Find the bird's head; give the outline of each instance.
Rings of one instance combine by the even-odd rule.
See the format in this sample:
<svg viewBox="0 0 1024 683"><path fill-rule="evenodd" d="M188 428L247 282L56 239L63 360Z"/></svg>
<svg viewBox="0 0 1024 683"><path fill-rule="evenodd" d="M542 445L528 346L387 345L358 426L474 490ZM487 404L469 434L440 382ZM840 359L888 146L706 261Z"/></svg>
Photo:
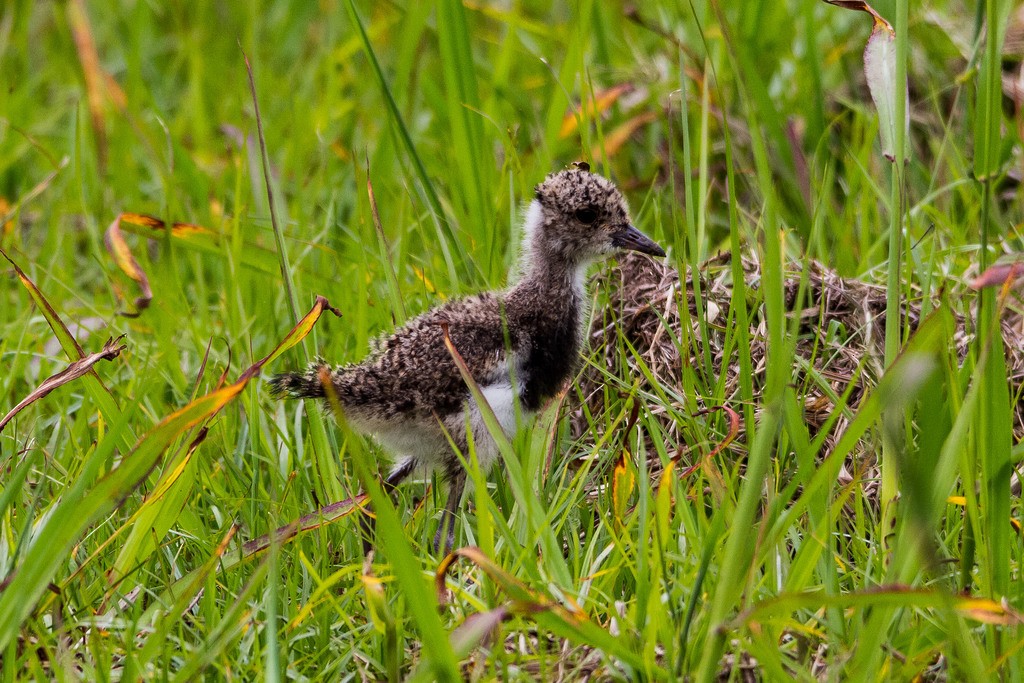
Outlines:
<svg viewBox="0 0 1024 683"><path fill-rule="evenodd" d="M590 172L587 164L578 161L573 167L550 175L535 188L535 197L528 210L526 222L527 249L531 257L573 266L582 266L602 257L623 250L632 250L655 256L665 256L663 249L632 225L625 199L613 183L601 176Z"/></svg>

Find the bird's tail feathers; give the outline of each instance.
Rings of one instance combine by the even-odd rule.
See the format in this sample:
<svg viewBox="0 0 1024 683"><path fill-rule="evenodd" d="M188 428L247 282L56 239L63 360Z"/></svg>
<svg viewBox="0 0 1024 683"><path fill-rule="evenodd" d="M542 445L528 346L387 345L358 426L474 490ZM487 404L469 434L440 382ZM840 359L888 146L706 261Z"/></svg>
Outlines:
<svg viewBox="0 0 1024 683"><path fill-rule="evenodd" d="M319 359L309 365L304 372L283 373L272 376L269 380L271 394L276 398L291 398L295 399L314 398L325 398L325 393L321 378L321 370L325 368L330 372L330 368Z"/></svg>

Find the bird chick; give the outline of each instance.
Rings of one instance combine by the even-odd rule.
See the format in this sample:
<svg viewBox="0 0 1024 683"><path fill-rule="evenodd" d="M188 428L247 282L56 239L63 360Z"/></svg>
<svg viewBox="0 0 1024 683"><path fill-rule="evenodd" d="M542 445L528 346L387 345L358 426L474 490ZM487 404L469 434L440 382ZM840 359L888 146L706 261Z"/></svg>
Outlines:
<svg viewBox="0 0 1024 683"><path fill-rule="evenodd" d="M569 169L549 175L538 187L526 213L523 245L515 284L503 291L486 292L444 304L417 317L385 339L360 363L329 368L330 385L348 423L356 430L373 436L398 459L384 483L389 492L418 468L441 471L447 482L448 497L434 541L434 551L453 548L455 515L466 483L466 472L452 445L468 458L468 425L480 467L487 472L500 453L486 426L481 413L444 342L445 328L506 435L515 433L517 416L534 415L547 400L560 393L579 369L584 332L586 269L593 261L620 250L632 250L660 257L666 252L632 225L626 202L614 183L590 171L581 161ZM294 398L327 398L321 380L322 362L316 362L301 373L278 374L270 380L273 394Z"/></svg>

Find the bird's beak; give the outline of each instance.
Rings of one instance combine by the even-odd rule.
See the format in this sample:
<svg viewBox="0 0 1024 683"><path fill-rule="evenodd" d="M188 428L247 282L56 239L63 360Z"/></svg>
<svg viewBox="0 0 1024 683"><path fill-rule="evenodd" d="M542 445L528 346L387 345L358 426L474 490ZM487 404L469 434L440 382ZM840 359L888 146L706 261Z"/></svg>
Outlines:
<svg viewBox="0 0 1024 683"><path fill-rule="evenodd" d="M663 257L667 254L660 246L641 232L631 224L627 224L621 228L612 235L612 245L618 248L636 251L658 257Z"/></svg>

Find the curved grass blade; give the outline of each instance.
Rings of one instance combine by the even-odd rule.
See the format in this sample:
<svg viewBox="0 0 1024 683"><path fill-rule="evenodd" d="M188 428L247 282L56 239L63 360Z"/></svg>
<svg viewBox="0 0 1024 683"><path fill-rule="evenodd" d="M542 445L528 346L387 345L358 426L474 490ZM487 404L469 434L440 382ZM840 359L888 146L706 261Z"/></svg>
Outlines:
<svg viewBox="0 0 1024 683"><path fill-rule="evenodd" d="M728 415L730 424L730 429L728 434L724 440L717 445L714 449L698 462L680 472L679 477L684 478L688 476L698 469L706 462L725 450L735 439L739 433L741 422L739 415L733 410L727 406L716 406L711 408L699 410L694 416L706 415L720 410L724 412ZM673 459L673 463L678 463L683 450L680 448Z"/></svg>
<svg viewBox="0 0 1024 683"><path fill-rule="evenodd" d="M400 318L395 324L403 324L408 317L403 296L399 286L397 276L391 254L390 245L384 230L379 213L370 175L369 160L366 164L367 182L367 191L373 222L381 244L382 256L387 266L385 271L392 300L397 307Z"/></svg>
<svg viewBox="0 0 1024 683"><path fill-rule="evenodd" d="M84 351L77 341L35 284L20 267L1 247L0 253L13 267L19 279L28 291L31 299L39 306L44 316L58 340L61 346L71 361L78 361L86 355Z"/></svg>
<svg viewBox="0 0 1024 683"><path fill-rule="evenodd" d="M170 459L151 493L147 495L142 504L107 542L111 541L122 529L130 529L129 533L107 575L111 591L124 578L130 568L135 566L146 558L170 529L184 505L190 487L180 485L182 477L200 444L206 439L208 428L204 425L184 450L184 454Z"/></svg>
<svg viewBox="0 0 1024 683"><path fill-rule="evenodd" d="M402 658L402 651L399 643L396 619L393 611L388 604L383 582L372 573L372 567L368 557L364 570L359 578L364 588L364 593L367 607L370 614L371 622L377 631L383 638L383 656L387 673L387 680L394 683L400 680L400 666Z"/></svg>
<svg viewBox="0 0 1024 683"><path fill-rule="evenodd" d="M15 636L20 625L32 612L36 604L73 545L94 522L111 511L138 486L158 464L165 450L186 430L213 416L238 396L252 378L258 375L262 367L302 340L326 309L340 315L323 296L318 296L313 308L285 337L271 353L245 370L236 382L194 401L165 418L141 438L131 453L86 492L74 491L58 503L28 550L22 563L13 573L6 588L0 595L0 611L5 617L0 623L0 651L4 651ZM114 430L96 451L110 453L115 445L110 440L121 438L121 430Z"/></svg>
<svg viewBox="0 0 1024 683"><path fill-rule="evenodd" d="M631 466L632 457L628 447L622 447L620 456L613 469L612 495L613 503L613 519L620 530L624 528L628 502L635 488L635 475Z"/></svg>
<svg viewBox="0 0 1024 683"><path fill-rule="evenodd" d="M286 299L293 317L298 317L298 305L292 276L283 235L277 215L271 181L270 167L252 67L246 53L242 49L242 54L246 67L254 109L259 142L264 179L268 200L268 204L273 232L277 249L281 275L285 286Z"/></svg>

